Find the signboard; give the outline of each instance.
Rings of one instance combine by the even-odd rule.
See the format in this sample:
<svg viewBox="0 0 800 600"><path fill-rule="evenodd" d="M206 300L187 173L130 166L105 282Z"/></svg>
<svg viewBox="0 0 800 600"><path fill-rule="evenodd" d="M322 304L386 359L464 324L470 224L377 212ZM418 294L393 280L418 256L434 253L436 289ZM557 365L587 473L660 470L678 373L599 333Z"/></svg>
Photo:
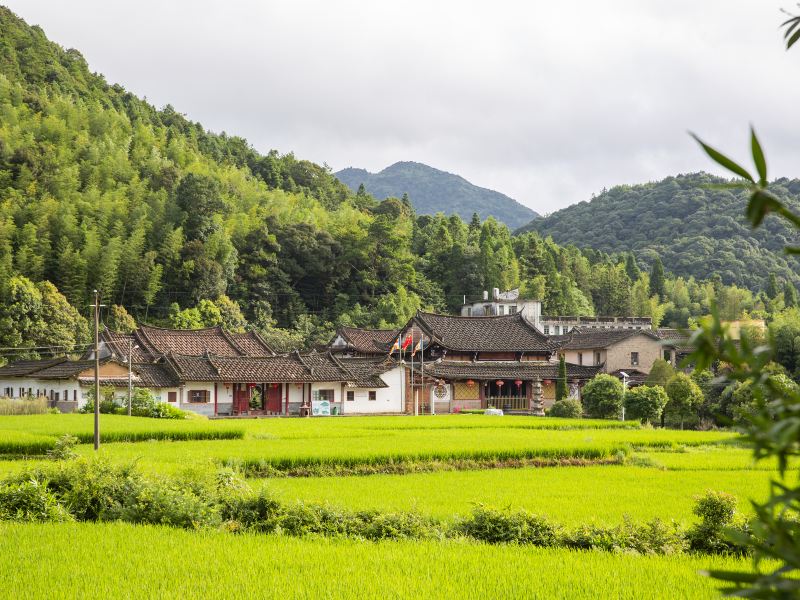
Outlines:
<svg viewBox="0 0 800 600"><path fill-rule="evenodd" d="M312 416L331 416L331 405L329 401L325 400L312 400Z"/></svg>

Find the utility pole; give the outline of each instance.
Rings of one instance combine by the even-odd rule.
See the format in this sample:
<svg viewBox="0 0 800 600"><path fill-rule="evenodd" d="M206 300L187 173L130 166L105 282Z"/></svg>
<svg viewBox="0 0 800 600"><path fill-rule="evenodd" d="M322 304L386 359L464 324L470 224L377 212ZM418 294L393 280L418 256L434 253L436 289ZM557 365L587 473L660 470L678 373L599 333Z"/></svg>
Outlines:
<svg viewBox="0 0 800 600"><path fill-rule="evenodd" d="M99 372L100 368L99 347L99 311L100 307L99 300L99 294L98 290L94 290L95 299L94 306L95 342L94 352L95 364L95 371L94 375L95 381L94 421L94 447L95 451L99 450L100 442L99 420L100 410L100 395Z"/></svg>
<svg viewBox="0 0 800 600"><path fill-rule="evenodd" d="M132 351L139 348L138 344L134 346L132 339L129 339L128 344L129 345L127 358L128 366L128 410L127 412L128 416L132 416Z"/></svg>

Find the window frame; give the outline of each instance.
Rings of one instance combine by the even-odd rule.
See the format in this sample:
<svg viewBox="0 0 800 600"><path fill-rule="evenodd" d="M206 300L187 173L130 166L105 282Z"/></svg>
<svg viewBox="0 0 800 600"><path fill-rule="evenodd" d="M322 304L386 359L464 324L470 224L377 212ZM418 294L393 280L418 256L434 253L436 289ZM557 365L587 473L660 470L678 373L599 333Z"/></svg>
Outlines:
<svg viewBox="0 0 800 600"><path fill-rule="evenodd" d="M631 366L639 366L639 352L633 351L632 350L630 357Z"/></svg>
<svg viewBox="0 0 800 600"><path fill-rule="evenodd" d="M376 401L377 399L377 394L376 390L369 390L368 393L368 401Z"/></svg>
<svg viewBox="0 0 800 600"><path fill-rule="evenodd" d="M353 390L346 390L346 401L355 401L355 391Z"/></svg>
<svg viewBox="0 0 800 600"><path fill-rule="evenodd" d="M199 390L189 390L189 403L194 404L205 404L209 403L210 399L210 391L205 389ZM196 399L196 397L201 398L203 399Z"/></svg>

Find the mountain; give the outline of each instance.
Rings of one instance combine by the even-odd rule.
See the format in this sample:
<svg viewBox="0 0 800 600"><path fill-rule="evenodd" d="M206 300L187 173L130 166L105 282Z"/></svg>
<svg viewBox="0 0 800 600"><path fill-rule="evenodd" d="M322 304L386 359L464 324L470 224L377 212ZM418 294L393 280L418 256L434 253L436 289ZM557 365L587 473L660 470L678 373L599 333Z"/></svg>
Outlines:
<svg viewBox="0 0 800 600"><path fill-rule="evenodd" d="M515 232L536 231L560 244L572 244L609 253L632 251L641 262L648 264L659 254L667 268L677 275L706 279L719 273L723 282L753 289L766 289L770 272L797 283L800 279L800 259L784 254L782 249L788 244L797 244L797 234L781 219L769 215L760 228L753 230L744 217L747 200L746 192L720 187L728 181L702 172L669 177L654 183L617 186L593 198L533 221ZM796 212L800 207L800 180L778 179L770 188Z"/></svg>
<svg viewBox="0 0 800 600"><path fill-rule="evenodd" d="M468 222L475 212L483 219L490 215L513 229L539 217L537 213L504 194L474 185L462 177L417 162L398 162L377 173L370 173L363 169L349 167L334 174L354 192L363 184L367 192L378 198L395 197L399 198L407 193L416 212L420 214L433 214L440 212L447 214L457 214Z"/></svg>

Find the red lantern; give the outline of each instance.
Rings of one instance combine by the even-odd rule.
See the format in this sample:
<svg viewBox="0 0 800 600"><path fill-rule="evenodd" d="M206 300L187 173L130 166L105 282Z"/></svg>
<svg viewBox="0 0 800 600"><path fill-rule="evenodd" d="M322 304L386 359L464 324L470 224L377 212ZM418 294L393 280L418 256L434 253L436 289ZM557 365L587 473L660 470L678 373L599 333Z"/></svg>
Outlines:
<svg viewBox="0 0 800 600"><path fill-rule="evenodd" d="M471 388L475 386L475 381L471 379L469 379L466 381L466 385Z"/></svg>
<svg viewBox="0 0 800 600"><path fill-rule="evenodd" d="M272 383L271 386L273 389L278 387L280 385L277 383Z"/></svg>
<svg viewBox="0 0 800 600"><path fill-rule="evenodd" d="M495 382L498 387L502 387L504 385L504 381L502 380L498 380Z"/></svg>
<svg viewBox="0 0 800 600"><path fill-rule="evenodd" d="M551 380L547 379L546 378L543 382L544 385L550 385L552 383Z"/></svg>
<svg viewBox="0 0 800 600"><path fill-rule="evenodd" d="M522 385L523 381L519 379L516 379L514 383L518 388Z"/></svg>

